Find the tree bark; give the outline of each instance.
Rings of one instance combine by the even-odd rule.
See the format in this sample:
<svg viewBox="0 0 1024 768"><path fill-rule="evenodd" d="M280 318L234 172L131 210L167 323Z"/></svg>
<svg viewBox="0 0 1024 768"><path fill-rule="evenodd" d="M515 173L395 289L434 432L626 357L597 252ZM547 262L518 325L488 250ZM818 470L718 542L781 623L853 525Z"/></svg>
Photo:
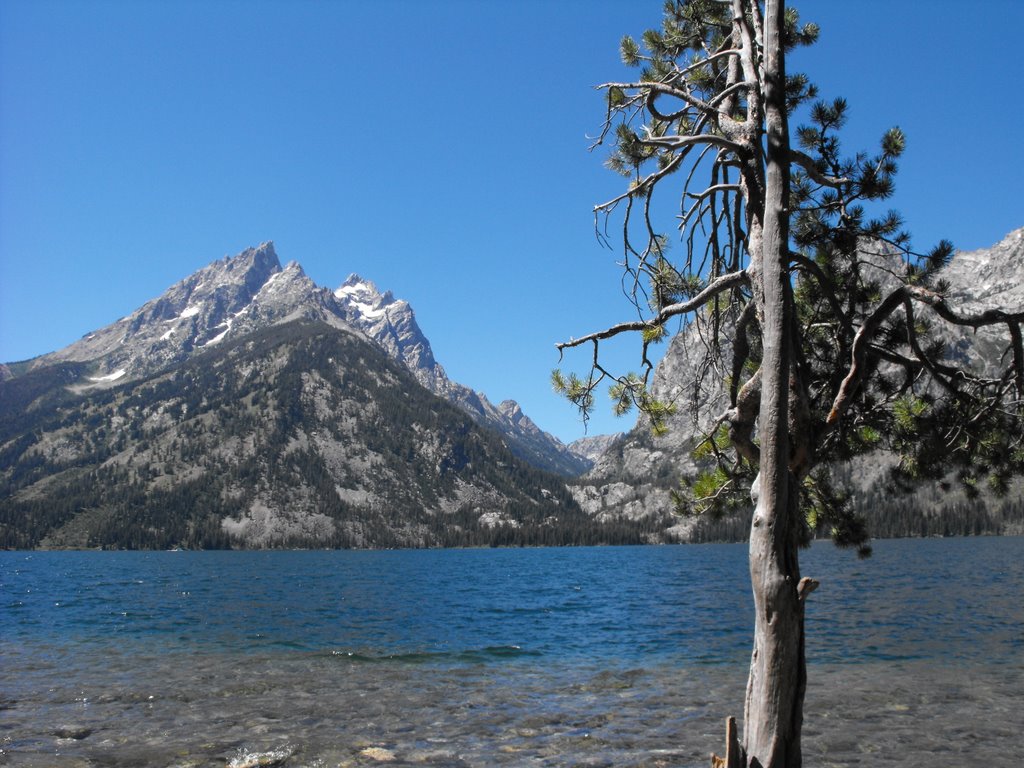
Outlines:
<svg viewBox="0 0 1024 768"><path fill-rule="evenodd" d="M760 267L763 326L762 390L758 432L760 437L760 472L752 492L756 505L751 529L749 559L756 614L754 643L745 706L743 751L746 765L753 768L796 768L802 765L800 738L806 681L803 602L799 593L799 514L796 482L790 468L789 397L793 362L792 337L789 331L794 307L788 269L789 141L785 101L785 73L782 34L784 19L784 0L766 0L763 55L766 140L766 176L763 236Z"/></svg>

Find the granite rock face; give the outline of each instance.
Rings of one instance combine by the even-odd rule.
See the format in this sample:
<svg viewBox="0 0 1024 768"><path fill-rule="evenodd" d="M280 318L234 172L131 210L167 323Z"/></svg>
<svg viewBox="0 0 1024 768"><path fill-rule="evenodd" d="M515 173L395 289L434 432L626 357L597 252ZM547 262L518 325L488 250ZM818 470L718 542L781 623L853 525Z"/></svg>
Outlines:
<svg viewBox="0 0 1024 768"><path fill-rule="evenodd" d="M651 393L658 401L674 404L676 411L666 419L667 432L659 435L654 434L646 417L640 414L633 429L617 438L595 459L593 468L584 476L569 485L574 497L585 511L604 521L619 519L638 521L672 520L675 510L671 492L678 488L680 478L696 472L697 466L691 455L698 439L710 429L715 419L725 408L727 397L715 386L715 376L721 373L723 362L713 360L709 369L706 359L706 344L696 326L688 326L673 337L651 380ZM677 518L665 526L657 539L669 541L687 539L695 521L689 518ZM723 349L729 350L731 343L727 328L722 328Z"/></svg>
<svg viewBox="0 0 1024 768"><path fill-rule="evenodd" d="M623 436L623 432L605 435L591 435L575 440L569 444L569 448L575 453L587 459L593 465L610 447L617 440Z"/></svg>
<svg viewBox="0 0 1024 768"><path fill-rule="evenodd" d="M950 304L965 313L980 313L991 309L1024 307L1024 227L1010 233L999 243L988 249L957 253L941 276L950 284L947 294ZM991 370L997 365L1001 350L1000 339L1006 335L1005 327L987 327L979 329L961 328L957 331L957 342L952 356L961 360L972 360L983 369Z"/></svg>
<svg viewBox="0 0 1024 768"><path fill-rule="evenodd" d="M989 309L1024 306L1024 229L1020 228L1010 233L1001 241L990 248L957 253L941 275L951 284L947 294L952 303L974 311Z"/></svg>
<svg viewBox="0 0 1024 768"><path fill-rule="evenodd" d="M681 478L694 475L698 469L690 452L727 406L727 397L715 383L728 376L728 366L720 359L706 359L706 345L695 325L684 328L673 338L652 379L652 392L657 399L675 404L678 412L668 420L668 432L660 437L652 435L644 416L639 417L634 428L607 447L587 474L571 484L574 497L584 510L605 520L655 518L671 513L674 505L670 492L678 487ZM1024 228L1013 231L992 248L956 253L940 277L950 285L946 293L951 305L963 312L979 312L1000 307L1019 310L1024 304ZM971 362L983 368L996 365L1002 347L995 340L1005 336L1005 329L952 329L947 354L953 359ZM888 254L881 252L865 255L865 262L883 291L899 284L894 275L902 267ZM890 460L883 456L862 458L855 462L854 474L868 482L877 477ZM683 518L666 533L666 538L686 537L694 520ZM728 328L722 329L726 361L730 344Z"/></svg>

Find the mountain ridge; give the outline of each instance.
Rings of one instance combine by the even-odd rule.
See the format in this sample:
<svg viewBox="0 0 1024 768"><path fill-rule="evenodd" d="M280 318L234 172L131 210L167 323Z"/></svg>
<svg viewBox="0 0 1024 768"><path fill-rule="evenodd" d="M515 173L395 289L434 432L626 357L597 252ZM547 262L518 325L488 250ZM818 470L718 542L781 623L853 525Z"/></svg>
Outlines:
<svg viewBox="0 0 1024 768"><path fill-rule="evenodd" d="M87 363L66 361L32 371L0 385L0 546L22 548L401 547L637 541L639 534L616 527L595 528L571 499L560 477L529 467L493 432L480 427L460 409L417 384L408 369L360 334L341 331L323 321L297 318L206 348L184 362L149 375L76 394L68 387L92 374Z"/></svg>
<svg viewBox="0 0 1024 768"><path fill-rule="evenodd" d="M346 319L376 341L396 359L403 361L416 377L426 388L456 404L480 423L499 432L528 460L540 466L569 475L577 475L589 468L590 462L583 456L576 454L555 437L543 431L526 415L515 401L507 400L496 406L484 394L449 379L442 365L436 361L429 342L417 323L414 312L409 302L395 298L391 292L380 293L374 283L352 273L334 293L346 311Z"/></svg>
<svg viewBox="0 0 1024 768"><path fill-rule="evenodd" d="M487 428L498 431L516 453L538 467L567 475L577 475L589 468L590 462L538 427L516 407L496 407L482 394L451 380L438 363L408 301L396 299L390 291L381 294L373 283L352 274L336 291L316 285L295 260L282 267L272 240L230 256L225 256L190 274L122 319L87 334L65 348L28 360L19 367L32 370L62 362L92 363L95 373L76 385L79 391L122 383L180 363L204 349L272 325L298 318L323 321L342 331L366 335L409 369L422 386L456 404Z"/></svg>

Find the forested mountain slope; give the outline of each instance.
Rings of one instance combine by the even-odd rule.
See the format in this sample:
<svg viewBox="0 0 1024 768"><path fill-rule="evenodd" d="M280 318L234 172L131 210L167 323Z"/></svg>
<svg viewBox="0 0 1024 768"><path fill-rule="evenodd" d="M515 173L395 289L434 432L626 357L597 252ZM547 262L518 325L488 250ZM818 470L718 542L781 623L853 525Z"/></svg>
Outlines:
<svg viewBox="0 0 1024 768"><path fill-rule="evenodd" d="M90 388L90 364L66 360L5 381L0 393L0 547L360 547L572 543L640 540L643 526L597 525L580 511L559 477L538 470L513 455L497 434L481 428L464 412L420 386L407 369L357 332L341 330L322 321L300 318L212 346L182 363L119 385Z"/></svg>

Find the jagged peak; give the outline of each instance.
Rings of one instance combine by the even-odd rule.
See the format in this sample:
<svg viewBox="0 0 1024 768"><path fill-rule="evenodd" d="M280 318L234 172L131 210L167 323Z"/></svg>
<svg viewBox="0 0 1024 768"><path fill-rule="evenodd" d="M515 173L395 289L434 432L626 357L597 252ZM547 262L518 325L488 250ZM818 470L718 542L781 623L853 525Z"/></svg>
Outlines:
<svg viewBox="0 0 1024 768"><path fill-rule="evenodd" d="M499 410L507 416L511 416L522 412L519 403L511 399L507 399L498 404Z"/></svg>
<svg viewBox="0 0 1024 768"><path fill-rule="evenodd" d="M396 299L392 291L388 290L382 294L373 282L353 273L334 291L334 295L343 305L356 312L363 318L370 321L375 321L381 318L393 319L403 315L414 316L411 307L406 300Z"/></svg>
<svg viewBox="0 0 1024 768"><path fill-rule="evenodd" d="M234 256L225 255L219 262L215 262L209 266L223 265L229 272L241 268L251 267L280 269L280 262L273 241L266 241L255 247L249 247Z"/></svg>
<svg viewBox="0 0 1024 768"><path fill-rule="evenodd" d="M378 288L372 281L365 279L356 273L351 273L346 279L335 291L335 295L342 299L345 295L362 294L370 294L376 297L381 295Z"/></svg>
<svg viewBox="0 0 1024 768"><path fill-rule="evenodd" d="M409 307L409 302L403 299L396 298L392 290L387 290L382 293L373 281L365 279L356 273L352 273L333 293L337 298L380 307L395 305Z"/></svg>
<svg viewBox="0 0 1024 768"><path fill-rule="evenodd" d="M1024 226L1010 231L997 243L993 245L968 251L958 251L954 257L970 256L979 255L986 257L991 251L1002 250L1010 250L1020 246L1024 241Z"/></svg>
<svg viewBox="0 0 1024 768"><path fill-rule="evenodd" d="M268 241L261 242L258 246L246 248L239 256L243 256L250 255L254 256L271 257L276 260L278 258L273 241Z"/></svg>

